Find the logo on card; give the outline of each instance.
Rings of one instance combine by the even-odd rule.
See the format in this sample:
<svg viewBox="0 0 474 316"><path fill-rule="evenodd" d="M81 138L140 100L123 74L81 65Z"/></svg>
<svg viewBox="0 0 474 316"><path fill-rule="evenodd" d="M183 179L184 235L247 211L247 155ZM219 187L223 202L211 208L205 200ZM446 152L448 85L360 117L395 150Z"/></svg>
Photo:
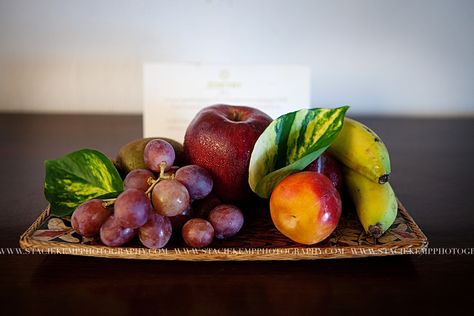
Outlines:
<svg viewBox="0 0 474 316"><path fill-rule="evenodd" d="M231 81L229 80L231 76L230 71L227 69L221 69L218 74L218 79L213 81L209 81L207 87L209 89L238 89L242 87L242 83L237 81Z"/></svg>
<svg viewBox="0 0 474 316"><path fill-rule="evenodd" d="M226 80L230 78L230 71L225 69L224 69L219 72L219 78L222 80Z"/></svg>

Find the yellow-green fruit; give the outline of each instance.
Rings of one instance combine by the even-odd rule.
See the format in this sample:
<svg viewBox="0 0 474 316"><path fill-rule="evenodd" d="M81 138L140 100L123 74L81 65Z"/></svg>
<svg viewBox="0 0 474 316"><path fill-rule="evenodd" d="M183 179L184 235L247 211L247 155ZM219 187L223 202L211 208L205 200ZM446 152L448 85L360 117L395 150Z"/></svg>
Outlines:
<svg viewBox="0 0 474 316"><path fill-rule="evenodd" d="M344 168L343 172L346 188L353 201L360 221L363 227L368 234L378 238L393 224L397 215L398 205L394 192L389 183L380 184L371 181L357 172L348 168Z"/></svg>
<svg viewBox="0 0 474 316"><path fill-rule="evenodd" d="M346 166L360 173L373 181L380 183L384 183L388 181L391 171L389 154L386 147L378 135L365 125L355 120L346 117L341 131L336 139L327 150Z"/></svg>
<svg viewBox="0 0 474 316"><path fill-rule="evenodd" d="M175 151L176 157L174 165L181 166L185 163L184 158L183 148L182 144L174 140L168 138L158 137L152 137L148 138L143 138L134 140L126 144L120 148L119 152L115 161L116 166L125 174L135 169L142 168L147 168L143 156L145 145L150 141L154 139L161 139L166 141L170 143Z"/></svg>

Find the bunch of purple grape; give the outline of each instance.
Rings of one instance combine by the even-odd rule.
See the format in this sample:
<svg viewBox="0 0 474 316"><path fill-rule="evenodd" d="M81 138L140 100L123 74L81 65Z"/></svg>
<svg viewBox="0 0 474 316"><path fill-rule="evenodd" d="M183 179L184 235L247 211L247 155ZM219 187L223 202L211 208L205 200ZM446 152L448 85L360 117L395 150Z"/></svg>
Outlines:
<svg viewBox="0 0 474 316"><path fill-rule="evenodd" d="M71 220L72 226L76 232L85 237L93 237L99 234L101 242L108 246L120 246L130 241L137 235L142 244L148 248L155 249L164 247L172 237L173 232L180 233L184 241L189 247L204 247L209 245L215 237L219 239L231 237L238 233L242 226L244 220L242 212L236 206L228 204L222 204L218 198L212 194L213 182L211 175L206 169L196 165L189 165L182 167L173 166L175 155L173 148L167 141L156 139L149 142L144 149L144 161L149 169L135 169L128 173L124 180L124 190L116 199L108 200L92 199L78 206L72 215Z"/></svg>

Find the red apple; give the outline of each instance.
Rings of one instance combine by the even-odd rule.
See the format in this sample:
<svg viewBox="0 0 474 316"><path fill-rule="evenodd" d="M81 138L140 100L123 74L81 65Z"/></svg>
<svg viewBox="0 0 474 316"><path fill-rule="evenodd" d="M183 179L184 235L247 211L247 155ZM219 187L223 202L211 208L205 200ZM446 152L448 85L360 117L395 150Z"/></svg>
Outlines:
<svg viewBox="0 0 474 316"><path fill-rule="evenodd" d="M338 160L325 151L322 155L321 155L314 161L303 170L308 171L313 171L321 173L331 180L332 183L339 193L342 193L343 182L341 165Z"/></svg>
<svg viewBox="0 0 474 316"><path fill-rule="evenodd" d="M208 170L212 175L214 183L214 191L223 201L233 203L243 202L250 197L252 193L248 184L248 171L250 158L255 142L272 120L269 116L257 109L244 106L235 106L219 104L207 107L201 110L192 121L186 131L184 142L184 151L189 163L201 166Z"/></svg>

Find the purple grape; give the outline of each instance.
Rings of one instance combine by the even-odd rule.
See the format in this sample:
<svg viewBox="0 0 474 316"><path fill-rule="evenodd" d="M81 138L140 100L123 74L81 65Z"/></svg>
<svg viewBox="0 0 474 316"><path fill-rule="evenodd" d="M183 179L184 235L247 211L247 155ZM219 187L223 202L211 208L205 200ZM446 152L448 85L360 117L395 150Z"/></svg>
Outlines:
<svg viewBox="0 0 474 316"><path fill-rule="evenodd" d="M215 195L215 194L211 193L203 199L194 201L193 203L193 207L194 217L203 218L203 219L207 219L211 210L222 203L220 199Z"/></svg>
<svg viewBox="0 0 474 316"><path fill-rule="evenodd" d="M126 175L126 176L123 183L124 186L124 190L133 189L135 189L146 192L150 185L147 180L151 178L154 180L154 176L152 172L150 170L146 169L134 169Z"/></svg>
<svg viewBox="0 0 474 316"><path fill-rule="evenodd" d="M184 212L190 205L190 199L189 194L185 186L178 181L173 179L174 180L163 180L159 182L155 186L152 191L152 200L154 209L160 214L164 216L175 216Z"/></svg>
<svg viewBox="0 0 474 316"><path fill-rule="evenodd" d="M112 213L107 208L103 206L103 201L98 199L93 199L85 202L76 208L71 217L71 221L72 227L77 233L85 237L92 237L98 234L102 225Z"/></svg>
<svg viewBox="0 0 474 316"><path fill-rule="evenodd" d="M100 229L100 239L105 245L114 247L116 246L120 246L132 240L135 234L135 230L131 228L126 228L120 225L115 216L111 215L105 222Z"/></svg>
<svg viewBox="0 0 474 316"><path fill-rule="evenodd" d="M163 140L159 139L154 139L147 143L144 150L144 161L148 168L155 172L160 172L160 164L164 161L166 164L165 171L169 170L172 166L174 162L175 158L175 152L171 144Z"/></svg>
<svg viewBox="0 0 474 316"><path fill-rule="evenodd" d="M114 206L115 216L120 225L124 227L133 228L137 228L143 225L147 222L149 214L152 212L152 207L150 201L144 192L136 189L128 189L120 194L116 200Z"/></svg>
<svg viewBox="0 0 474 316"><path fill-rule="evenodd" d="M150 216L146 224L142 226L138 229L139 238L142 244L148 248L152 249L156 249L164 247L168 242L171 237L172 233L172 226L170 221L168 217L162 216L156 213L150 214Z"/></svg>
<svg viewBox="0 0 474 316"><path fill-rule="evenodd" d="M182 229L182 235L183 239L188 246L193 247L200 248L208 246L212 242L214 235L214 229L212 225L207 221L203 219L195 218L185 223Z"/></svg>
<svg viewBox="0 0 474 316"><path fill-rule="evenodd" d="M189 206L185 211L178 215L174 216L168 217L171 222L173 230L174 231L181 231L181 230L183 226L187 221L193 217L193 210L191 206Z"/></svg>
<svg viewBox="0 0 474 316"><path fill-rule="evenodd" d="M215 231L215 238L222 239L234 236L239 232L242 227L244 222L244 218L242 213L239 208L233 205L227 204L223 204L216 207L210 212L209 216L209 220L213 227Z"/></svg>
<svg viewBox="0 0 474 316"><path fill-rule="evenodd" d="M212 191L213 185L213 181L210 173L205 169L197 165L189 165L178 169L175 174L175 179L181 182L187 189L189 193L192 200L196 200L201 199L205 197Z"/></svg>

